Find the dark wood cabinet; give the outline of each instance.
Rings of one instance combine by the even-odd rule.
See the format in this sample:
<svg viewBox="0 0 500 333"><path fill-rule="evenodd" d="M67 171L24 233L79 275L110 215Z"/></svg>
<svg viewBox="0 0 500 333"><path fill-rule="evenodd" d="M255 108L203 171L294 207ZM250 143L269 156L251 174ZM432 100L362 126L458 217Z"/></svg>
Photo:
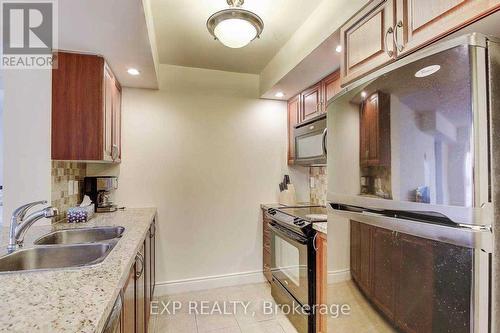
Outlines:
<svg viewBox="0 0 500 333"><path fill-rule="evenodd" d="M299 122L301 111L301 95L299 94L293 98L288 101L287 109L288 117L288 164L293 164L295 157L295 147L294 128Z"/></svg>
<svg viewBox="0 0 500 333"><path fill-rule="evenodd" d="M271 219L266 215L267 213L265 209L262 210L263 216L263 273L268 282L271 283L272 279L271 266L271 234L270 230L268 226L268 223Z"/></svg>
<svg viewBox="0 0 500 333"><path fill-rule="evenodd" d="M397 238L397 249L401 258L397 262L398 266L397 271L399 275L395 301L395 318L396 324L402 331L414 333L425 332L432 332L433 314L434 270L434 259L432 241L408 235L401 234Z"/></svg>
<svg viewBox="0 0 500 333"><path fill-rule="evenodd" d="M322 83L318 81L318 83L301 93L301 107L300 122L308 121L307 120L319 115L322 111Z"/></svg>
<svg viewBox="0 0 500 333"><path fill-rule="evenodd" d="M432 332L438 326L448 331L461 332L470 324L470 304L471 276L466 273L472 271L472 255L470 250L453 245L395 232L355 221L351 221L351 274L353 279L366 296L380 312L396 327L402 332L409 333ZM437 276L448 279L454 273L457 277L453 282L456 286L442 286L447 280L438 280ZM450 256L461 259L459 264L449 260ZM362 272L364 266L369 266L368 277ZM463 276L457 275L457 271L464 272Z"/></svg>
<svg viewBox="0 0 500 333"><path fill-rule="evenodd" d="M56 56L57 66L52 71L52 160L69 160L119 162L121 158L121 87L105 60L101 56L64 52L58 52Z"/></svg>
<svg viewBox="0 0 500 333"><path fill-rule="evenodd" d="M389 230L381 228L373 228L373 252L371 256L373 260L373 285L372 300L388 318L394 320L396 285L398 278L398 270L396 266L398 262L398 252L393 232Z"/></svg>
<svg viewBox="0 0 500 333"><path fill-rule="evenodd" d="M373 166L390 166L390 100L389 96L380 92L376 92L366 98L361 105L360 110L360 164L362 167Z"/></svg>

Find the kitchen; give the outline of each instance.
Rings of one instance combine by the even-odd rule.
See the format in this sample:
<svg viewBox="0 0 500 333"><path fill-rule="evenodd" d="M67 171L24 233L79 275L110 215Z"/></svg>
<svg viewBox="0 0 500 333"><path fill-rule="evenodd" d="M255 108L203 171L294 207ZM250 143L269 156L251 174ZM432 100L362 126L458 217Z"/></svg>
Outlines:
<svg viewBox="0 0 500 333"><path fill-rule="evenodd" d="M16 221L29 220L20 230L12 254L45 247L61 260L30 261L28 271L1 269L0 286L4 309L0 318L0 331L100 332L116 324L119 332L324 332L328 331L495 332L495 243L489 242L495 226L463 246L463 233L440 235L441 228L454 228L443 216L383 215L408 206L412 212L430 211L447 216L450 220L482 230L483 220L495 212L495 158L484 164L496 144L484 130L490 121L472 111L494 108L495 87L487 87L484 61L494 61L494 39L460 37L472 32L499 36L497 1L460 2L440 1L434 6L404 1L302 1L270 3L256 0L236 1L233 9L224 1L185 3L164 0L72 3L58 2L58 67L51 70L2 70L5 91L3 119L4 162L2 256L6 254L13 211L23 204L45 200L50 203L31 209L38 211L50 204L58 210L53 220L21 213ZM444 288L434 297L432 288L423 288L421 301L401 305L394 279L405 272L414 285L435 279L446 286L449 276L433 275L427 280L412 279L419 271L434 272L433 263L416 254L404 272L387 247L376 247L379 238L393 245L427 239L426 247L413 246L414 251L454 243L455 259L473 251L475 269L466 259L463 266L472 272L474 287L467 278L459 280L478 301L459 303L466 311L454 316L456 327L442 309L421 310L428 300L449 302ZM258 307L254 316L240 313L191 314L186 306L175 314L159 313L161 302L220 301L228 300L282 305L280 310L267 315ZM228 8L248 19L260 36L241 48L229 48L210 26L210 16ZM325 314L285 315L284 305L291 301L304 308L317 304L350 304L352 312L338 316ZM86 223L65 223L90 208L78 207L85 194L97 208L116 212L100 212ZM427 60L441 69L424 71L438 95L412 79ZM432 56L465 44L475 51L446 53L442 58ZM379 258L373 248L384 251L384 276L377 277ZM290 248L279 231L306 244ZM395 304L416 309L411 314L395 312ZM409 325L411 315L428 319L425 324ZM419 299L400 283L397 287L410 299ZM448 112L429 111L439 101ZM470 87L489 94L481 97L468 93ZM482 157L466 155L472 144ZM85 253L84 263L66 264L82 258L75 253ZM475 274L485 269L483 256L492 274ZM408 219L414 221L418 231L407 227ZM60 240L73 245L46 245ZM89 265L92 248L98 252ZM55 211L43 210L49 218Z"/></svg>

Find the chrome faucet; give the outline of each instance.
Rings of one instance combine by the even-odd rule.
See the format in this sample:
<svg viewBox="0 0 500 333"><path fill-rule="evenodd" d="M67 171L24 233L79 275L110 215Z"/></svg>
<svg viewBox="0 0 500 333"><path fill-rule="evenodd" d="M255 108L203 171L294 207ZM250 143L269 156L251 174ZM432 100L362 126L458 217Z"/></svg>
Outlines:
<svg viewBox="0 0 500 333"><path fill-rule="evenodd" d="M8 253L11 253L17 250L18 248L23 246L25 233L36 221L42 218L51 218L58 215L58 209L51 207L47 207L41 210L34 212L27 216L26 215L29 209L37 205L46 204L48 202L44 200L31 203L21 206L12 213L9 235L9 243L7 249Z"/></svg>

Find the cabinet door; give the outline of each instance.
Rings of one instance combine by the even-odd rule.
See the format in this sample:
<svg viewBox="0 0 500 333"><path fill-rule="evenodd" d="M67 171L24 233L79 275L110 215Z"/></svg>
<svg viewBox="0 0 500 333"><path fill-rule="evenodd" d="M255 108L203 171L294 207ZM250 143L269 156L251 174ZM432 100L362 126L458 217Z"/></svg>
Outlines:
<svg viewBox="0 0 500 333"><path fill-rule="evenodd" d="M321 113L321 105L322 101L321 96L321 83L318 83L302 93L301 96L302 101L300 122L305 121L318 115Z"/></svg>
<svg viewBox="0 0 500 333"><path fill-rule="evenodd" d="M395 38L397 39L398 53L402 54L427 44L474 21L479 19L497 9L500 4L499 0L421 0L397 0L397 22L395 30Z"/></svg>
<svg viewBox="0 0 500 333"><path fill-rule="evenodd" d="M390 105L388 96L379 92L370 95L361 105L360 118L360 162L361 166L386 166L390 164Z"/></svg>
<svg viewBox="0 0 500 333"><path fill-rule="evenodd" d="M146 312L145 303L145 261L146 263L144 243L138 253L136 263L135 286L136 313L136 333L141 333L146 331L145 310Z"/></svg>
<svg viewBox="0 0 500 333"><path fill-rule="evenodd" d="M123 297L122 328L122 333L134 333L136 324L135 321L135 264L131 268L127 281L123 289Z"/></svg>
<svg viewBox="0 0 500 333"><path fill-rule="evenodd" d="M271 232L268 226L268 222L271 220L266 216L266 212L267 211L263 210L263 265L263 272L265 277L270 284L272 280L271 265Z"/></svg>
<svg viewBox="0 0 500 333"><path fill-rule="evenodd" d="M156 275L155 277L156 269L156 252L155 248L156 244L156 240L157 228L156 220L155 218L151 227L151 250L150 248L151 253L150 258L151 268L150 272L151 288L151 299L153 299L156 279L155 281Z"/></svg>
<svg viewBox="0 0 500 333"><path fill-rule="evenodd" d="M121 98L122 94L121 92L121 88L118 82L114 80L113 99L112 111L113 109L112 117L113 115L112 124L113 124L112 131L112 158L114 162L121 162Z"/></svg>
<svg viewBox="0 0 500 333"><path fill-rule="evenodd" d="M404 234L399 236L397 240L400 253L398 287L396 292L395 315L396 325L404 332L418 333L423 332L432 332L433 312L434 266L434 259L432 248L432 241Z"/></svg>
<svg viewBox="0 0 500 333"><path fill-rule="evenodd" d="M397 266L398 253L393 232L389 230L381 228L373 228L373 301L378 307L390 320L394 319L396 284L398 281L397 274L398 264Z"/></svg>
<svg viewBox="0 0 500 333"><path fill-rule="evenodd" d="M148 326L150 317L151 291L151 235L152 229L151 231L151 227L147 234L144 242L145 244L144 272L145 284L145 316L146 332Z"/></svg>
<svg viewBox="0 0 500 333"><path fill-rule="evenodd" d="M104 112L103 116L104 120L104 134L103 132L104 140L104 160L110 161L112 160L113 138L113 103L115 88L115 82L109 67L105 64L104 73Z"/></svg>
<svg viewBox="0 0 500 333"><path fill-rule="evenodd" d="M359 264L359 285L366 294L370 296L372 292L372 231L372 227L363 223L359 223L360 233L360 241Z"/></svg>
<svg viewBox="0 0 500 333"><path fill-rule="evenodd" d="M316 287L316 303L319 305L327 304L327 269L328 271L327 262L327 238L325 234L318 232L315 240L316 242ZM317 318L317 327L316 332L321 333L327 333L327 316L323 314L318 313Z"/></svg>
<svg viewBox="0 0 500 333"><path fill-rule="evenodd" d="M323 87L323 93L322 112L326 112L328 101L337 94L341 90L340 81L340 73L341 72L337 71L327 77L322 81Z"/></svg>
<svg viewBox="0 0 500 333"><path fill-rule="evenodd" d="M376 0L371 2L357 14L346 23L341 29L341 42L343 49L343 53L341 57L341 78L342 84L350 82L364 74L381 66L394 59L395 55L394 50L393 34L394 16L394 0Z"/></svg>
<svg viewBox="0 0 500 333"><path fill-rule="evenodd" d="M360 253L361 249L360 245L360 223L355 221L350 220L350 268L351 274L353 279L359 283L360 267Z"/></svg>
<svg viewBox="0 0 500 333"><path fill-rule="evenodd" d="M294 126L299 123L300 111L300 94L293 98L288 101L288 164L294 164L295 152L294 128Z"/></svg>

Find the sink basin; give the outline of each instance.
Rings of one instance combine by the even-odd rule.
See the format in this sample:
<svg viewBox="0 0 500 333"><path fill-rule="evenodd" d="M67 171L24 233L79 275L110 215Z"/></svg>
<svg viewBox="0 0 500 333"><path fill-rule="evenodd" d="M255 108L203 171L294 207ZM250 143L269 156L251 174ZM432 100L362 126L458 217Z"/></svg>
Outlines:
<svg viewBox="0 0 500 333"><path fill-rule="evenodd" d="M114 239L121 237L125 229L122 227L94 227L92 228L88 228L68 229L56 231L43 236L35 241L34 244L39 245L62 244L70 244L91 243Z"/></svg>
<svg viewBox="0 0 500 333"><path fill-rule="evenodd" d="M50 246L42 246L26 249L19 250L13 253L0 258L0 272L8 272L32 270L67 268L87 266L99 263L103 261L117 243L117 241L111 241L108 242L72 245Z"/></svg>

